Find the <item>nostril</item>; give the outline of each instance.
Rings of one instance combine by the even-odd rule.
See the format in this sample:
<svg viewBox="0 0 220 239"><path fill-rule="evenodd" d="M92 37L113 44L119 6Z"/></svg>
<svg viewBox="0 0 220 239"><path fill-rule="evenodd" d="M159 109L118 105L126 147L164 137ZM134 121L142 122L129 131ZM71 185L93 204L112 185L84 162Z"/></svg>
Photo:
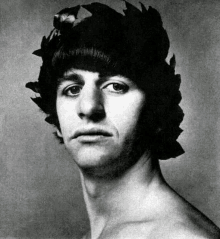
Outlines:
<svg viewBox="0 0 220 239"><path fill-rule="evenodd" d="M97 122L101 120L105 117L105 113L104 109L97 109L86 113L81 111L79 114L79 117L82 118L86 118L91 120L95 122Z"/></svg>
<svg viewBox="0 0 220 239"><path fill-rule="evenodd" d="M91 117L89 118L95 122L102 120L105 116L105 114L104 110L99 110L95 112L90 116Z"/></svg>

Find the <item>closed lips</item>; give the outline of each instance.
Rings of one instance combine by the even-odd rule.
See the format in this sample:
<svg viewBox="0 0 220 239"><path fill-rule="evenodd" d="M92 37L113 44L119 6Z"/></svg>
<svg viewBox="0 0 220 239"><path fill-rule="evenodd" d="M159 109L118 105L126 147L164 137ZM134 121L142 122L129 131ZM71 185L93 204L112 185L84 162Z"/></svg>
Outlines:
<svg viewBox="0 0 220 239"><path fill-rule="evenodd" d="M112 136L113 135L109 132L104 130L98 129L94 129L90 130L82 130L76 131L73 138L76 138L80 136L93 136L100 135L108 137Z"/></svg>

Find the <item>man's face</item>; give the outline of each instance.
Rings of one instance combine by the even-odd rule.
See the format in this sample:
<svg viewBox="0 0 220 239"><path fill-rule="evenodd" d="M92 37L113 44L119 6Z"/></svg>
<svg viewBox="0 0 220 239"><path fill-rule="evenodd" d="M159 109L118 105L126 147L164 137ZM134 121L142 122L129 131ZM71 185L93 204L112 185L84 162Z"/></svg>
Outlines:
<svg viewBox="0 0 220 239"><path fill-rule="evenodd" d="M61 130L57 132L63 139L66 147L73 157L75 161L81 169L94 169L101 168L103 175L105 170L113 170L123 165L123 161L129 160L135 150L139 119L145 103L145 93L139 89L134 82L122 76L100 76L98 72L93 72L77 69L69 69L59 81L57 93L57 100L56 104L58 117Z"/></svg>

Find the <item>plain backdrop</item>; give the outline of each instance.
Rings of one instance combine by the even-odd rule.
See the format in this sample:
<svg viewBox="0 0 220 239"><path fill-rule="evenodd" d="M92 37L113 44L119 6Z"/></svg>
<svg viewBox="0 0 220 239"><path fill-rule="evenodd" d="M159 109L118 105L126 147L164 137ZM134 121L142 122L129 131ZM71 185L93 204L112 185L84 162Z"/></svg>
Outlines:
<svg viewBox="0 0 220 239"><path fill-rule="evenodd" d="M25 83L29 81L37 81L41 59L31 54L33 51L39 48L43 34L47 35L52 28L53 16L63 8L90 2L92 1L62 0L0 0L0 7L0 151L0 238L79 238L88 228L88 221L82 196L77 168L63 146L59 144L52 134L55 129L44 122L44 115L29 98L34 96L33 92L25 88ZM177 158L161 162L162 169L167 180L178 192L220 226L220 121L219 117L220 99L220 0L143 0L143 5L155 7L161 14L170 39L171 46L168 61L174 52L177 60L177 72L182 75L181 89L183 98L181 105L185 113L184 121L181 126L184 130L179 140L187 153ZM125 4L117 0L113 1L99 1L109 5L121 12ZM134 6L139 6L138 1L130 1Z"/></svg>

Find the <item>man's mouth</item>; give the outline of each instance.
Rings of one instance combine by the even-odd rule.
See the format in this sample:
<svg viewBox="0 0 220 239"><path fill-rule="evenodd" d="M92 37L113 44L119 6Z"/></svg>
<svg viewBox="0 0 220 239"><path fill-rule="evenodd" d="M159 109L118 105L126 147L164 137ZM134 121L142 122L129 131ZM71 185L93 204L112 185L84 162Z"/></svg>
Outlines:
<svg viewBox="0 0 220 239"><path fill-rule="evenodd" d="M76 131L73 137L75 139L77 139L82 142L92 142L101 141L107 138L113 136L111 135L113 134L108 131L98 128L92 128L90 129L81 129Z"/></svg>

